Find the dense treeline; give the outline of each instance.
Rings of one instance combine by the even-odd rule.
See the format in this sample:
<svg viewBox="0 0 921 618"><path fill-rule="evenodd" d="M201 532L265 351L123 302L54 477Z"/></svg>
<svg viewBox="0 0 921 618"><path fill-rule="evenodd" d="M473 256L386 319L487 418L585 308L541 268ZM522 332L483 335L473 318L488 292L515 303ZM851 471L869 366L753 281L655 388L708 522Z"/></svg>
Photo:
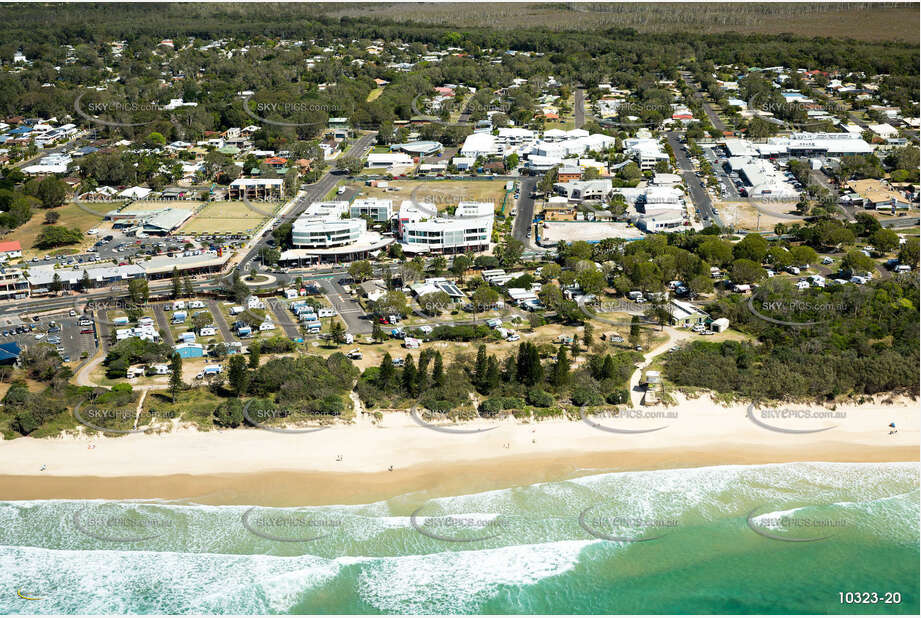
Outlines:
<svg viewBox="0 0 921 618"><path fill-rule="evenodd" d="M364 370L356 390L367 407L403 407L416 404L429 411L450 416L494 416L505 410L534 411L568 405L589 406L626 403L629 396L625 387L639 354L631 351L603 352L589 326L581 339L565 345L523 343L514 351L501 358L487 352L487 345L479 345L475 358L460 353L447 368L439 352L428 349L422 350L417 360L409 353L397 368L388 352L378 366ZM478 406L473 410L471 395L475 393ZM574 360L584 356L586 360L576 367Z"/></svg>
<svg viewBox="0 0 921 618"><path fill-rule="evenodd" d="M536 28L502 31L484 28L465 28L462 33L447 27L347 18L338 20L318 15L318 8L307 5L205 5L63 5L50 12L43 7L19 6L2 10L0 56L6 63L18 48L37 64L26 73L2 76L0 110L50 116L72 111L78 86L96 85L112 78L105 66L113 67L120 80L108 94L123 94L133 100L165 102L172 96L202 103L198 108L185 108L142 128L170 130L170 123L202 130L249 124L236 92L254 90L254 102L288 100L311 101L313 108L292 113L284 121L306 124L296 127L273 126L269 132L302 139L312 136L329 116L346 116L359 124L378 124L413 116L412 99L439 83L452 82L494 88L510 84L510 78L553 75L563 83L583 83L590 88L608 78L631 90L659 77L675 79L677 66L685 62L763 66L779 65L893 75L916 84L918 72L918 49L899 43L871 43L783 36L682 33L643 35L631 29L610 29L593 32L553 32ZM464 50L468 57L450 57L407 74L385 68L363 53L368 44L376 39L410 45L403 57L389 49L390 60L415 62L428 46L455 46ZM152 54L162 37L173 37L177 50L159 49L169 58L169 75L186 78L163 89L154 70L163 59ZM196 44L224 38L233 56L194 49L179 52L188 37L195 37ZM506 56L499 65L479 61L484 49L538 51L542 57ZM352 41L332 58L307 69L305 60L335 40ZM380 98L367 102L375 76L393 82ZM274 47L278 39L316 40L319 47ZM127 50L123 58L115 58L105 42L127 40ZM77 62L66 65L64 44L74 45ZM372 61L365 66L351 61L359 57ZM320 92L319 84L335 84Z"/></svg>
<svg viewBox="0 0 921 618"><path fill-rule="evenodd" d="M880 281L864 288L835 285L822 289L794 291L789 284L765 285L752 303L761 315L797 324L813 323L805 327L768 322L751 310L749 299L736 295L719 299L707 308L713 318L727 317L734 327L756 336L758 343L725 342L716 344L698 341L668 356L665 368L668 379L679 385L703 387L722 393L737 393L747 398L783 400L790 398L832 399L840 396L869 395L894 391L919 395L919 286L915 276ZM781 309L772 313L771 306Z"/></svg>

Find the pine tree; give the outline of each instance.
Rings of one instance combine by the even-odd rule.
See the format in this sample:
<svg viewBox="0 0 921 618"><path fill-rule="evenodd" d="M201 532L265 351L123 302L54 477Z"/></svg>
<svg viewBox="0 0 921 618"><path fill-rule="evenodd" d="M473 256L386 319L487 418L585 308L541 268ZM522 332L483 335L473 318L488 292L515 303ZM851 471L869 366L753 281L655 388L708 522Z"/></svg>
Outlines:
<svg viewBox="0 0 921 618"><path fill-rule="evenodd" d="M603 362L601 372L601 379L606 380L614 378L615 374L615 366L614 361L611 355L606 355Z"/></svg>
<svg viewBox="0 0 921 618"><path fill-rule="evenodd" d="M558 352L556 361L551 372L550 381L555 387L559 388L568 383L569 379L570 364L565 346L560 348Z"/></svg>
<svg viewBox="0 0 921 618"><path fill-rule="evenodd" d="M383 331L379 323L375 322L372 328L372 339L376 342L380 343L386 339L386 336Z"/></svg>
<svg viewBox="0 0 921 618"><path fill-rule="evenodd" d="M420 354L417 371L416 384L416 392L423 393L428 386L428 365L432 356L432 350L428 349L424 349Z"/></svg>
<svg viewBox="0 0 921 618"><path fill-rule="evenodd" d="M639 339L640 334L641 330L640 324L640 320L639 316L635 315L631 319L630 334L629 336L632 344L636 345Z"/></svg>
<svg viewBox="0 0 921 618"><path fill-rule="evenodd" d="M242 396L245 392L248 382L248 374L246 368L246 362L240 354L230 357L228 375L228 381L238 397Z"/></svg>
<svg viewBox="0 0 921 618"><path fill-rule="evenodd" d="M486 376L487 366L487 362L486 345L480 345L477 352L477 356L474 371L473 382L475 386L480 387L484 385Z"/></svg>
<svg viewBox="0 0 921 618"><path fill-rule="evenodd" d="M185 276L183 279L183 292L184 296L189 297L194 296L194 287L189 277Z"/></svg>
<svg viewBox="0 0 921 618"><path fill-rule="evenodd" d="M249 349L249 368L255 369L259 367L260 359L260 347L258 342L254 342Z"/></svg>
<svg viewBox="0 0 921 618"><path fill-rule="evenodd" d="M586 322L584 327L583 338L583 343L587 348L591 348L593 341L593 327L591 323Z"/></svg>
<svg viewBox="0 0 921 618"><path fill-rule="evenodd" d="M432 375L432 380L435 385L440 387L444 385L444 377L443 361L440 352L436 351L434 357Z"/></svg>
<svg viewBox="0 0 921 618"><path fill-rule="evenodd" d="M571 346L571 350L572 358L575 359L581 354L581 348L578 338L574 337Z"/></svg>
<svg viewBox="0 0 921 618"><path fill-rule="evenodd" d="M169 386L171 394L172 403L176 403L176 395L182 386L182 359L179 354L174 352L170 361L170 368L171 372L169 380Z"/></svg>
<svg viewBox="0 0 921 618"><path fill-rule="evenodd" d="M181 281L178 269L174 266L172 273L172 295L174 299L179 299L181 292Z"/></svg>
<svg viewBox="0 0 921 618"><path fill-rule="evenodd" d="M529 343L523 343L519 345L517 357L515 376L519 382L525 382L528 374L528 353Z"/></svg>
<svg viewBox="0 0 921 618"><path fill-rule="evenodd" d="M395 371L391 355L387 352L384 356L379 367L378 382L379 387L384 390L388 389L392 384L395 377Z"/></svg>
<svg viewBox="0 0 921 618"><path fill-rule="evenodd" d="M402 378L402 385L407 394L414 397L416 389L417 370L412 355L408 354L405 361Z"/></svg>
<svg viewBox="0 0 921 618"><path fill-rule="evenodd" d="M492 355L488 357L484 389L487 394L498 386L500 381L500 377L499 364L495 356Z"/></svg>
<svg viewBox="0 0 921 618"><path fill-rule="evenodd" d="M502 376L503 381L507 382L512 382L516 380L516 357L512 354L510 354L505 358Z"/></svg>
<svg viewBox="0 0 921 618"><path fill-rule="evenodd" d="M536 345L529 343L528 362L529 371L527 385L532 386L543 381L544 375L544 370L540 360L539 354Z"/></svg>

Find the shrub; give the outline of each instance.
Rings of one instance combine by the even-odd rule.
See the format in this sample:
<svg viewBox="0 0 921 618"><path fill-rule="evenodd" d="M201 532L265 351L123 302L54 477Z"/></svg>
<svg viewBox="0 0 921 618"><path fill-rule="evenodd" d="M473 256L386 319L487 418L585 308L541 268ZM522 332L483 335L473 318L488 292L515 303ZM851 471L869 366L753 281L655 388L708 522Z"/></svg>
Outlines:
<svg viewBox="0 0 921 618"><path fill-rule="evenodd" d="M598 392L586 387L578 387L573 390L571 397L573 403L578 406L592 406L604 403L604 399Z"/></svg>
<svg viewBox="0 0 921 618"><path fill-rule="evenodd" d="M237 427L242 424L244 419L243 412L243 406L239 399L231 399L220 404L214 411L214 424L221 427Z"/></svg>
<svg viewBox="0 0 921 618"><path fill-rule="evenodd" d="M534 406L545 408L552 406L554 402L554 399L552 395L540 389L531 389L527 395L527 403Z"/></svg>

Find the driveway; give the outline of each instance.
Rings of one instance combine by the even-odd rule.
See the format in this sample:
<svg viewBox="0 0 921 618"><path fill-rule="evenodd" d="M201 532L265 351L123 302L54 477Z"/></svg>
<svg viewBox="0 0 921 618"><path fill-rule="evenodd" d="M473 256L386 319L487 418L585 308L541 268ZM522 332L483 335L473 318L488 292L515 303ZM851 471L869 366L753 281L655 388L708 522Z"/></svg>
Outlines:
<svg viewBox="0 0 921 618"><path fill-rule="evenodd" d="M642 403L645 392L640 386L641 379L645 370L652 362L657 357L666 352L673 346L679 342L689 338L693 335L692 331L685 329L678 329L668 326L663 330L668 336L668 340L644 355L644 360L640 367L635 370L630 379L629 388L631 403L631 407L638 408Z"/></svg>
<svg viewBox="0 0 921 618"><path fill-rule="evenodd" d="M153 307L154 312L160 331L163 333L164 341L170 345L175 347L175 342L170 327L169 320L167 317L162 304L155 304Z"/></svg>
<svg viewBox="0 0 921 618"><path fill-rule="evenodd" d="M219 302L211 298L208 302L208 306L214 320L214 321L221 333L222 337L226 343L237 341L232 332L220 309Z"/></svg>
<svg viewBox="0 0 921 618"><path fill-rule="evenodd" d="M329 279L318 279L317 282L323 287L325 296L346 324L347 331L354 335L371 333L373 329L371 322L360 319L366 313L357 302L353 300L338 281L339 276Z"/></svg>

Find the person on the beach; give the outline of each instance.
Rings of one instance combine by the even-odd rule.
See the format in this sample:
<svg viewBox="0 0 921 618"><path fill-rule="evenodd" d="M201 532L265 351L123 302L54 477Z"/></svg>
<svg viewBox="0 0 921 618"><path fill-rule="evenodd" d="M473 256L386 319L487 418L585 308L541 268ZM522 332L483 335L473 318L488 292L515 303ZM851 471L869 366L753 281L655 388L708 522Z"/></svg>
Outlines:
<svg viewBox="0 0 921 618"><path fill-rule="evenodd" d="M42 464L41 469L40 467L40 471L45 471L46 469L46 465Z"/></svg>

